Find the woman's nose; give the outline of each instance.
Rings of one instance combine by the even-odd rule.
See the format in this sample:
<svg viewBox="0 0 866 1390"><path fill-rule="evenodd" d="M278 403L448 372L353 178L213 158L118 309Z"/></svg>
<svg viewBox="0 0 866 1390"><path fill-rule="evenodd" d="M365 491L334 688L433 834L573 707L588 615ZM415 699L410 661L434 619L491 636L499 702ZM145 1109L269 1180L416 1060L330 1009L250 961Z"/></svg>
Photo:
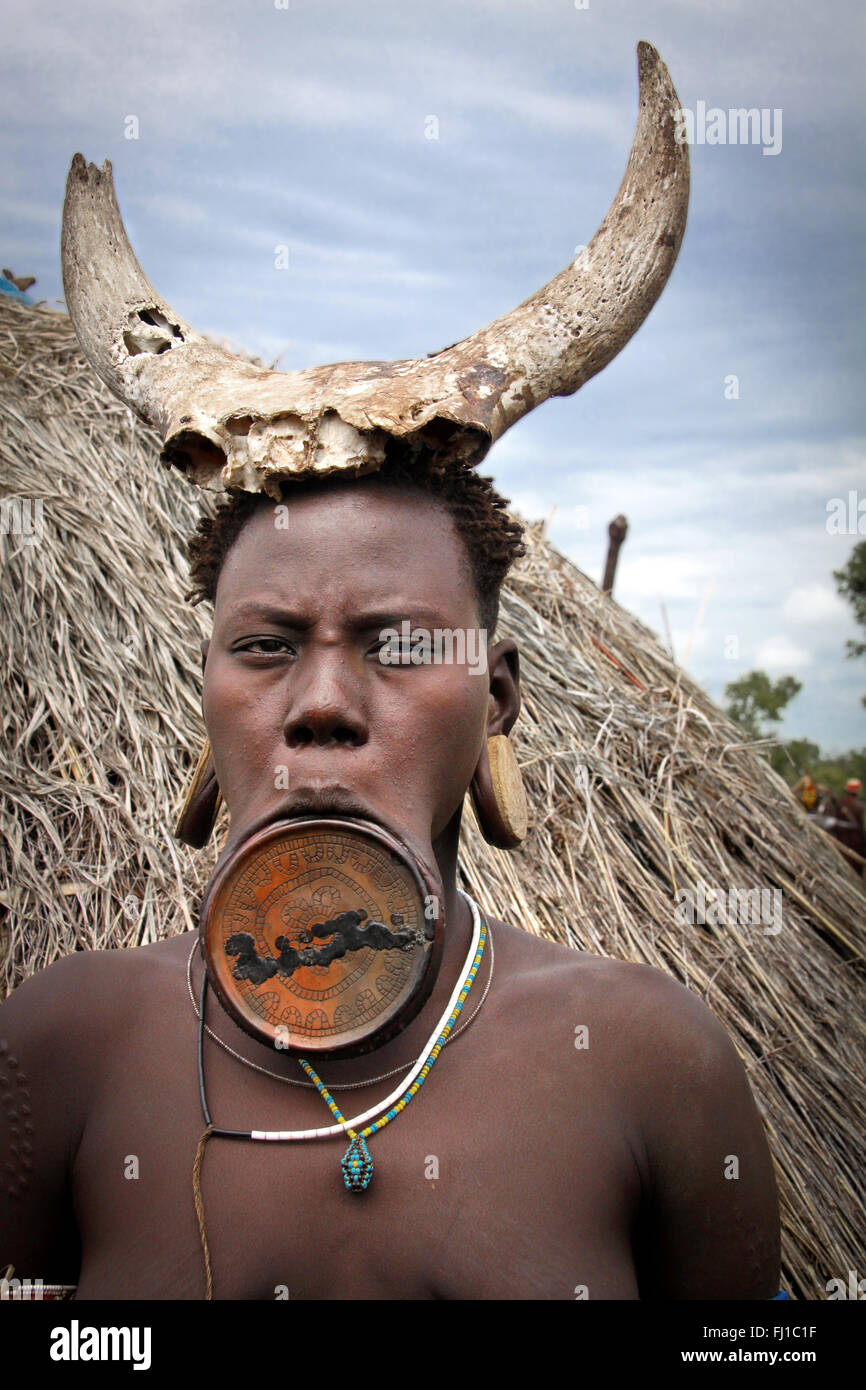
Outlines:
<svg viewBox="0 0 866 1390"><path fill-rule="evenodd" d="M356 677L352 670L352 663L336 652L314 653L310 652L296 665L291 685L291 701L284 725L285 743L290 747L341 745L347 747L360 747L367 739L368 728Z"/></svg>

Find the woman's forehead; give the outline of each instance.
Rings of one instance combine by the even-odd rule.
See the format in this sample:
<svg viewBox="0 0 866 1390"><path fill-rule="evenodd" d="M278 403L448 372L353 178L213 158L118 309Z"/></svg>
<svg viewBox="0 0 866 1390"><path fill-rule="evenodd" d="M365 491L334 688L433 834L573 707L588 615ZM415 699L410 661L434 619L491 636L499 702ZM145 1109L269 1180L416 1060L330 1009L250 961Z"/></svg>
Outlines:
<svg viewBox="0 0 866 1390"><path fill-rule="evenodd" d="M473 598L472 571L464 544L446 507L429 493L404 491L367 481L308 489L283 504L264 498L240 532L225 559L217 591L217 603L236 602L260 591L302 588L314 592L349 586L358 597L373 601L399 595L425 597L435 605Z"/></svg>

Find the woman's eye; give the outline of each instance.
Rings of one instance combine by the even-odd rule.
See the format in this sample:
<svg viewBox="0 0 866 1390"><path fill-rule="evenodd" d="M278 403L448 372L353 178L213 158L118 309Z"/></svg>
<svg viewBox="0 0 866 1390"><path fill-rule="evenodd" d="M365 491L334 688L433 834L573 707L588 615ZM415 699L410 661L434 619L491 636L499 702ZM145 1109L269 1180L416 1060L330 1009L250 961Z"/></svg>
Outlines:
<svg viewBox="0 0 866 1390"><path fill-rule="evenodd" d="M243 652L270 655L291 651L290 645L285 639L276 637L261 637L263 638L252 639L237 649Z"/></svg>
<svg viewBox="0 0 866 1390"><path fill-rule="evenodd" d="M395 641L391 639L380 639L371 646L369 654L374 657L383 665L406 665L411 664L412 646L410 642Z"/></svg>

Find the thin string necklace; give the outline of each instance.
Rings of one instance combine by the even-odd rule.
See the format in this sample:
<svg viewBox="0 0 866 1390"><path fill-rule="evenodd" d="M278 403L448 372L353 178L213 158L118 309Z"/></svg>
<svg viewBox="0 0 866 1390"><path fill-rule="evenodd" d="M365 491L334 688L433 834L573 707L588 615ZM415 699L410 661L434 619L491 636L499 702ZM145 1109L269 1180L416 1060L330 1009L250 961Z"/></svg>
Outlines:
<svg viewBox="0 0 866 1390"><path fill-rule="evenodd" d="M347 1122L341 1115L337 1125L300 1131L240 1131L214 1126L207 1103L204 1074L205 1001L208 982L207 970L203 972L200 999L197 1047L197 1056L200 1099L206 1127L198 1143L193 1168L193 1191L205 1266L206 1300L212 1300L213 1281L201 1185L203 1162L207 1143L213 1137L282 1142L310 1140L348 1132L352 1141L341 1162L345 1184L351 1192L366 1190L372 1176L372 1164L365 1138L392 1121L414 1098L448 1040L480 966L487 936L487 928L474 901L463 893L472 912L473 930L467 962L472 962L455 987L445 1011L409 1076L388 1098ZM335 1103L309 1065L302 1060L332 1110L339 1115ZM359 1135L354 1129L377 1117L376 1121Z"/></svg>
<svg viewBox="0 0 866 1390"><path fill-rule="evenodd" d="M289 1085L310 1089L317 1088L314 1081L289 1077L272 1071L248 1059L234 1049L205 1024L205 1032L221 1048L240 1062L261 1074ZM484 1003L491 987L495 963L494 943L491 926L487 923L487 937L490 953L490 964L487 981L481 997L469 1018L449 1035L446 1043L452 1043L473 1022ZM331 1086L331 1091L345 1091L369 1087L406 1071L414 1064L410 1061L377 1077L352 1083L336 1083ZM200 1021L200 1014L193 990L191 974L193 956L199 942L195 939L188 957L186 976L188 993L196 1018ZM458 888L471 910L472 900Z"/></svg>
<svg viewBox="0 0 866 1390"><path fill-rule="evenodd" d="M473 933L465 968L454 989L445 1011L406 1081L396 1088L384 1101L378 1102L364 1113L331 1126L292 1131L242 1131L213 1126L207 1103L204 1080L203 1052L205 999L208 982L207 971L203 973L201 990L198 1035L198 1067L200 1098L206 1125L211 1126L213 1136L280 1142L303 1141L329 1137L360 1125L387 1110L400 1097L403 1086L411 1086L429 1058L430 1051L434 1044L437 1057L441 1047L440 1038L446 1028L450 1033L452 1015L458 1014L468 989L475 977L486 937L486 929L477 906L472 899L467 897L473 916Z"/></svg>

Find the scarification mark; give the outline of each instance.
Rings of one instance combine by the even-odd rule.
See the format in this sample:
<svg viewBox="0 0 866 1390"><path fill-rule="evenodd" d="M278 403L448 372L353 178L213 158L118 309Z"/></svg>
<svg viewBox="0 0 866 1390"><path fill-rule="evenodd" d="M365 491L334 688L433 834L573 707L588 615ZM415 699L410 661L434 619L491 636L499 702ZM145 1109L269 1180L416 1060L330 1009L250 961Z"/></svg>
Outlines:
<svg viewBox="0 0 866 1390"><path fill-rule="evenodd" d="M0 1040L0 1103L6 1116L9 1136L8 1159L4 1166L5 1179L8 1195L14 1200L27 1188L33 1168L33 1128L29 1089L26 1075L17 1057L10 1052L7 1040ZM17 1084L13 1088L12 1081L13 1075Z"/></svg>

